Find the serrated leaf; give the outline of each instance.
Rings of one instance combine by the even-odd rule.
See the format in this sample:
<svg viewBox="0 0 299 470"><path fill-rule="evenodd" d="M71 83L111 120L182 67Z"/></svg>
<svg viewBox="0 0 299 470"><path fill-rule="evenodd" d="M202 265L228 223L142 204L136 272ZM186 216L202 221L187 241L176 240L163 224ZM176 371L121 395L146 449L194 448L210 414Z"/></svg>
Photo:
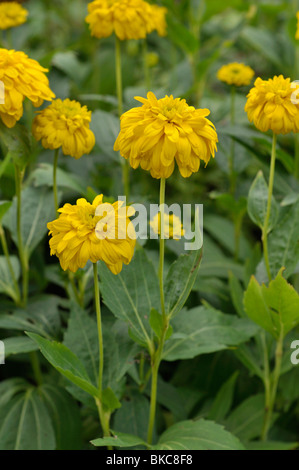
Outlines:
<svg viewBox="0 0 299 470"><path fill-rule="evenodd" d="M72 382L86 392L95 397L98 397L99 393L97 388L91 383L87 373L81 361L63 344L53 341L49 341L34 333L29 333L25 333L37 343L42 353L51 364L51 365Z"/></svg>
<svg viewBox="0 0 299 470"><path fill-rule="evenodd" d="M55 218L55 214L53 198L53 193L45 188L38 188L26 187L21 194L21 231L23 240L24 250L28 257L47 232L47 223ZM12 205L6 214L3 219L3 225L9 229L16 246L18 246L17 225L17 201L15 196Z"/></svg>
<svg viewBox="0 0 299 470"><path fill-rule="evenodd" d="M250 188L248 196L248 213L253 222L257 225L262 229L264 224L265 219L267 210L268 192L268 187L264 178L262 171L259 171L257 175ZM270 217L268 227L268 233L272 230L276 223L278 216L279 209L277 204L273 196L272 196Z"/></svg>
<svg viewBox="0 0 299 470"><path fill-rule="evenodd" d="M163 359L170 361L192 358L200 354L204 354L226 349L246 341L257 332L257 327L246 319L240 319L233 315L224 314L210 307L205 307L196 307L188 311L184 310L181 315L174 318L172 324L174 332L170 339L165 345Z"/></svg>
<svg viewBox="0 0 299 470"><path fill-rule="evenodd" d="M148 259L143 250L136 252L132 261L128 266L124 266L120 274L116 276L102 263L99 263L100 283L100 290L102 294L104 302L116 317L126 322L129 326L133 333L139 340L142 345L150 347L151 341L151 331L149 323L149 315L152 308L159 309L160 305L160 299L158 279L152 264Z"/></svg>
<svg viewBox="0 0 299 470"><path fill-rule="evenodd" d="M116 447L134 447L140 445L146 446L146 444L142 439L137 436L132 435L119 432L120 433L116 432L117 433L113 433L113 437L106 437L93 440L91 442L94 446L101 447L111 446Z"/></svg>
<svg viewBox="0 0 299 470"><path fill-rule="evenodd" d="M244 295L244 304L246 313L254 322L273 335L277 340L281 333L284 336L299 323L299 296L291 284L288 283L282 276L283 269L281 269L275 279L270 282L269 287L263 284L261 286L253 276Z"/></svg>
<svg viewBox="0 0 299 470"><path fill-rule="evenodd" d="M244 450L243 446L239 440L221 426L211 421L201 419L197 421L193 421L189 420L178 423L172 426L164 432L160 438L158 444L152 448L158 450L224 450Z"/></svg>

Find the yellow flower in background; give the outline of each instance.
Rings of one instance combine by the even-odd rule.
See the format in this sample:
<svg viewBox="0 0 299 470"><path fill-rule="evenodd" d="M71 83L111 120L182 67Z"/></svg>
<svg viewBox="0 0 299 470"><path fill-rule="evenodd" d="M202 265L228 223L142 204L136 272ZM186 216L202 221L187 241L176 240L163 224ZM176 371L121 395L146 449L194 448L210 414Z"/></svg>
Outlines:
<svg viewBox="0 0 299 470"><path fill-rule="evenodd" d="M49 87L49 81L45 74L48 70L40 66L38 62L28 57L25 53L12 50L0 49L0 81L2 81L4 86L4 104L0 104L0 116L5 125L11 129L23 115L23 102L26 97L32 102L35 107L40 107L44 100L51 101L55 96Z"/></svg>
<svg viewBox="0 0 299 470"><path fill-rule="evenodd" d="M88 4L88 13L86 20L90 27L91 35L100 38L109 37L114 32L120 40L145 38L147 34L152 31L151 16L151 7L146 1L140 0L95 0Z"/></svg>
<svg viewBox="0 0 299 470"><path fill-rule="evenodd" d="M297 28L295 36L295 39L299 40L299 10L296 14L297 22Z"/></svg>
<svg viewBox="0 0 299 470"><path fill-rule="evenodd" d="M286 134L292 131L299 132L299 111L298 96L296 97L297 89L299 92L299 84L293 83L292 85L290 78L285 78L281 75L268 80L264 80L257 78L252 89L247 96L247 102L245 106L249 121L254 123L257 128L263 132L267 132L270 128L276 134Z"/></svg>
<svg viewBox="0 0 299 470"><path fill-rule="evenodd" d="M182 176L187 177L198 170L202 159L206 165L217 149L218 139L214 124L206 118L211 112L207 109L197 109L188 105L184 99L175 98L171 95L158 100L153 93L149 92L146 98L136 97L134 98L144 104L140 107L133 108L121 116L121 129L114 145L114 150L119 151L124 158L129 159L130 165L135 169L140 165L142 169L149 170L153 178L168 178L173 172L176 161Z"/></svg>
<svg viewBox="0 0 299 470"><path fill-rule="evenodd" d="M170 214L164 213L164 237L167 239L172 239L179 240L185 234L180 218L174 214ZM150 222L150 226L155 233L160 235L160 226L161 214L159 211Z"/></svg>
<svg viewBox="0 0 299 470"><path fill-rule="evenodd" d="M151 18L152 26L153 30L156 30L161 37L166 36L167 32L167 25L166 20L167 8L158 6L159 5L150 5L151 9Z"/></svg>
<svg viewBox="0 0 299 470"><path fill-rule="evenodd" d="M223 66L218 70L217 74L217 78L221 81L227 83L228 85L241 86L245 86L249 85L255 73L252 68L242 63L234 62Z"/></svg>
<svg viewBox="0 0 299 470"><path fill-rule="evenodd" d="M83 155L90 153L95 144L95 136L89 127L91 120L91 113L86 106L82 106L79 102L66 99L64 101L57 99L52 102L49 106L38 113L33 122L32 129L33 134L36 140L40 140L44 148L52 150L62 148L63 154L72 156L77 159Z"/></svg>
<svg viewBox="0 0 299 470"><path fill-rule="evenodd" d="M123 201L118 201L112 204L102 202L103 195L98 195L91 204L83 198L77 200L75 205L66 204L59 210L60 214L58 218L47 225L51 238L49 243L51 255L56 255L59 259L62 269L74 272L85 266L89 259L93 264L102 259L112 273L117 274L121 271L123 263L128 265L133 256L136 239L135 230L129 218L135 212L132 208L124 206Z"/></svg>
<svg viewBox="0 0 299 470"><path fill-rule="evenodd" d="M10 28L19 26L26 22L28 14L28 11L17 2L0 2L0 29L5 30Z"/></svg>

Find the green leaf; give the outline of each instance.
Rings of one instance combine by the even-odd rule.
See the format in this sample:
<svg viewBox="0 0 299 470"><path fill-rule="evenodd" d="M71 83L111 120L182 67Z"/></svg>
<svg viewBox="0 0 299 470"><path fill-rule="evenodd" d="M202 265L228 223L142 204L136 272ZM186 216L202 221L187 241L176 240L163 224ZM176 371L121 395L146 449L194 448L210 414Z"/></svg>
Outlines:
<svg viewBox="0 0 299 470"><path fill-rule="evenodd" d="M6 212L8 211L12 203L11 201L0 201L0 224L1 222L1 221Z"/></svg>
<svg viewBox="0 0 299 470"><path fill-rule="evenodd" d="M146 446L146 443L140 438L136 436L124 433L118 432L114 433L112 431L113 437L106 437L93 440L91 442L94 446L101 447L111 446L116 447L131 447L140 446L138 445Z"/></svg>
<svg viewBox="0 0 299 470"><path fill-rule="evenodd" d="M187 420L176 424L167 429L161 436L157 445L152 448L156 450L240 450L244 450L243 446L238 439L227 431L221 426L211 421L201 420L196 421Z"/></svg>
<svg viewBox="0 0 299 470"><path fill-rule="evenodd" d="M202 255L202 250L198 250L186 255L181 255L171 266L167 274L165 282L165 305L166 313L172 317L180 312L189 296L190 293L196 279Z"/></svg>
<svg viewBox="0 0 299 470"><path fill-rule="evenodd" d="M56 337L59 333L61 325L59 308L58 306L61 301L60 297L53 295L45 295L47 294L36 297L30 298L27 305L26 310L19 308L13 308L11 313L0 314L0 328L3 328L24 331L25 330L37 333L48 338L52 337Z"/></svg>
<svg viewBox="0 0 299 470"><path fill-rule="evenodd" d="M0 450L55 450L55 436L52 424L48 412L39 395L37 390L31 387L27 391L16 396L5 405L0 407Z"/></svg>
<svg viewBox="0 0 299 470"><path fill-rule="evenodd" d="M149 321L151 327L154 332L159 339L161 338L163 330L163 323L162 316L157 310L153 309L152 309L150 314ZM171 335L173 330L172 329L171 325L169 325L166 335L166 339L168 339Z"/></svg>
<svg viewBox="0 0 299 470"><path fill-rule="evenodd" d="M7 128L1 121L0 126L0 136L1 140L8 149L8 151L15 164L22 169L27 165L30 157L30 140L29 133L25 127L17 122L13 128Z"/></svg>
<svg viewBox="0 0 299 470"><path fill-rule="evenodd" d="M21 205L22 209L21 216L21 230L23 239L24 249L28 257L47 232L47 223L55 218L55 214L53 198L53 193L45 188L37 188L27 187L22 192L21 196L22 200ZM12 206L3 218L3 225L9 229L16 245L18 246L17 228L16 224L17 218L17 201L15 196L12 205Z"/></svg>
<svg viewBox="0 0 299 470"><path fill-rule="evenodd" d="M102 402L105 410L110 412L111 413L117 409L121 407L121 403L120 403L112 389L109 387L105 389L104 389L102 393Z"/></svg>
<svg viewBox="0 0 299 470"><path fill-rule="evenodd" d="M232 404L236 381L240 371L236 371L221 387L218 392L214 400L208 415L208 419L213 420L217 422L222 422L228 413L231 408Z"/></svg>
<svg viewBox="0 0 299 470"><path fill-rule="evenodd" d="M299 200L293 205L283 210L278 223L268 238L268 245L270 269L273 277L275 277L277 273L282 266L286 268L284 275L288 278L294 271L299 259Z"/></svg>
<svg viewBox="0 0 299 470"><path fill-rule="evenodd" d="M273 335L277 339L282 334L284 336L299 323L299 295L292 286L282 277L283 267L275 279L270 282L269 287L264 285L259 285L253 275L244 296L244 304L246 313L254 322Z"/></svg>
<svg viewBox="0 0 299 470"><path fill-rule="evenodd" d="M56 443L56 450L80 450L82 446L81 438L82 428L80 413L78 405L72 397L62 388L56 385L48 384L43 384L39 389L40 395L47 409L55 431Z"/></svg>
<svg viewBox="0 0 299 470"><path fill-rule="evenodd" d="M146 256L144 251L141 250L136 252L132 261L128 266L124 266L120 274L116 276L106 267L104 263L99 263L100 282L101 286L100 288L104 302L116 317L125 321L130 327L134 334L144 346L150 347L151 341L151 332L149 322L149 316L152 308L158 310L160 306L160 299L158 279L153 266Z"/></svg>
<svg viewBox="0 0 299 470"><path fill-rule="evenodd" d="M186 52L191 54L196 52L199 47L199 43L197 38L178 20L169 14L167 23L168 23L167 33L171 41Z"/></svg>
<svg viewBox="0 0 299 470"><path fill-rule="evenodd" d="M249 440L254 439L260 436L262 429L263 422L264 416L264 394L259 394L250 397L241 403L230 415L226 422L226 428L231 431L234 435L238 436L242 440Z"/></svg>
<svg viewBox="0 0 299 470"><path fill-rule="evenodd" d="M174 318L172 324L174 332L170 339L165 345L163 357L165 360L172 361L180 359L187 359L192 358L200 354L204 354L226 349L246 341L257 332L257 327L246 319L240 319L233 315L224 314L210 307L201 306L203 307L196 307L188 311L183 311L181 315Z"/></svg>
<svg viewBox="0 0 299 470"><path fill-rule="evenodd" d="M264 178L262 171L259 171L257 175L250 188L248 196L248 213L253 222L257 225L263 230L264 221L266 216L267 209L268 193L268 187ZM268 234L273 228L277 220L278 216L278 206L273 196L272 195L271 209L269 222L268 229Z"/></svg>
<svg viewBox="0 0 299 470"><path fill-rule="evenodd" d="M115 161L120 162L119 154L113 150L114 144L117 137L119 133L120 127L120 123L118 118L112 114L108 112L101 110L95 110L92 115L91 129L94 133L96 137L97 144L100 148L104 155Z"/></svg>
<svg viewBox="0 0 299 470"><path fill-rule="evenodd" d="M6 358L12 355L31 352L34 351L38 350L38 346L29 338L25 336L15 336L17 337L12 337L2 340L4 341L5 349L5 356Z"/></svg>
<svg viewBox="0 0 299 470"><path fill-rule="evenodd" d="M149 410L149 401L145 396L134 390L130 391L130 395L123 400L121 408L117 410L113 418L113 426L117 435L120 433L126 433L137 436L146 441L147 437L147 433Z"/></svg>
<svg viewBox="0 0 299 470"><path fill-rule="evenodd" d="M298 448L299 447L299 443L297 442L287 442L271 441L261 442L257 441L253 441L253 442L244 443L246 450L266 450L270 451L277 450L293 450Z"/></svg>
<svg viewBox="0 0 299 470"><path fill-rule="evenodd" d="M82 183L79 177L70 173L65 171L58 167L57 170L57 187L61 187L71 189L83 195L85 192L85 187ZM43 186L53 187L53 165L46 163L40 163L36 169L32 173L31 177L36 187Z"/></svg>
<svg viewBox="0 0 299 470"><path fill-rule="evenodd" d="M246 26L243 30L241 36L251 48L253 48L268 60L278 67L282 67L282 56L278 53L279 49L279 45L272 33L264 28L250 26Z"/></svg>
<svg viewBox="0 0 299 470"><path fill-rule="evenodd" d="M87 373L81 361L63 344L45 339L34 333L29 333L25 333L37 343L42 353L55 369L75 384L94 397L98 397L98 389L91 383Z"/></svg>
<svg viewBox="0 0 299 470"><path fill-rule="evenodd" d="M240 317L243 318L245 317L244 307L243 304L243 300L244 292L241 284L234 274L231 271L229 274L229 285L232 301L235 308Z"/></svg>
<svg viewBox="0 0 299 470"><path fill-rule="evenodd" d="M21 392L24 392L28 387L28 382L22 378L16 377L18 378L12 378L4 380L0 383L0 409L5 405L16 395Z"/></svg>
<svg viewBox="0 0 299 470"><path fill-rule="evenodd" d="M13 299L17 298L16 297L13 278L7 264L6 256L0 256L0 293L5 293ZM15 256L10 256L10 260L15 277L18 281L20 274L20 266L18 258Z"/></svg>

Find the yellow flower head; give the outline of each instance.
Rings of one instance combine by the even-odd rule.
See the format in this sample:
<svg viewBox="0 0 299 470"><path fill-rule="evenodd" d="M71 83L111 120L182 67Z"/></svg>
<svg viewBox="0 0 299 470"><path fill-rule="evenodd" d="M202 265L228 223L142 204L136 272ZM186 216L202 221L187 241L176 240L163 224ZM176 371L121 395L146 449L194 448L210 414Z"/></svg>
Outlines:
<svg viewBox="0 0 299 470"><path fill-rule="evenodd" d="M204 161L206 166L217 149L218 139L214 124L206 118L211 112L207 109L197 109L188 105L184 99L174 99L172 95L158 100L153 93L149 92L146 99L139 97L134 98L144 104L140 107L133 108L121 116L121 129L114 146L114 150L119 151L124 158L129 159L130 164L135 170L139 165L145 170L149 170L153 178L168 178L173 172L176 160L181 176L186 177L199 170L200 160Z"/></svg>
<svg viewBox="0 0 299 470"><path fill-rule="evenodd" d="M44 148L52 150L62 148L63 153L78 159L83 155L90 153L95 144L95 136L89 127L91 120L91 111L88 111L87 107L82 105L78 102L65 99L64 101L57 99L52 102L49 106L38 113L33 122L32 129L33 134L36 140L40 140Z"/></svg>
<svg viewBox="0 0 299 470"><path fill-rule="evenodd" d="M241 63L234 62L223 66L218 70L217 74L217 78L221 81L227 83L228 85L241 86L245 86L249 85L254 75L254 72L252 68Z"/></svg>
<svg viewBox="0 0 299 470"><path fill-rule="evenodd" d="M167 8L158 6L159 5L150 5L151 9L151 15L152 29L157 31L160 36L166 36L167 32L167 25L166 20Z"/></svg>
<svg viewBox="0 0 299 470"><path fill-rule="evenodd" d="M3 30L10 29L8 28L19 26L25 23L28 15L28 11L24 8L17 2L0 2L0 29Z"/></svg>
<svg viewBox="0 0 299 470"><path fill-rule="evenodd" d="M2 120L7 127L13 127L23 114L23 102L26 97L32 102L35 107L39 107L44 100L51 101L55 96L49 87L49 81L45 74L48 70L40 66L38 62L28 57L25 53L12 50L0 49L0 80L4 86L4 104L0 104L0 116Z"/></svg>
<svg viewBox="0 0 299 470"><path fill-rule="evenodd" d="M170 214L164 213L164 237L167 239L172 239L179 240L185 234L180 218L174 214ZM160 235L160 226L161 214L159 211L150 222L150 226L155 233Z"/></svg>
<svg viewBox="0 0 299 470"><path fill-rule="evenodd" d="M257 128L263 132L267 132L270 128L276 134L286 134L292 131L298 132L299 128L299 120L298 116L299 108L296 97L296 90L299 90L299 84L291 83L290 78L286 79L281 75L268 80L264 80L257 78L252 89L247 96L247 102L245 106L249 121L254 123Z"/></svg>
<svg viewBox="0 0 299 470"><path fill-rule="evenodd" d="M122 201L118 201L112 204L102 202L103 195L98 195L90 205L84 198L78 199L75 205L66 204L59 210L60 214L58 218L47 225L51 238L49 243L51 255L56 255L59 259L62 269L74 272L85 266L88 260L94 263L102 259L112 273L117 274L121 271L123 263L129 264L133 256L136 239L135 230L129 218L135 212L132 208L124 206Z"/></svg>
<svg viewBox="0 0 299 470"><path fill-rule="evenodd" d="M151 7L146 1L140 0L95 0L87 5L89 13L86 18L86 22L90 25L91 35L98 38L109 37L114 32L120 40L145 38L147 34L151 32L153 28L151 22Z"/></svg>

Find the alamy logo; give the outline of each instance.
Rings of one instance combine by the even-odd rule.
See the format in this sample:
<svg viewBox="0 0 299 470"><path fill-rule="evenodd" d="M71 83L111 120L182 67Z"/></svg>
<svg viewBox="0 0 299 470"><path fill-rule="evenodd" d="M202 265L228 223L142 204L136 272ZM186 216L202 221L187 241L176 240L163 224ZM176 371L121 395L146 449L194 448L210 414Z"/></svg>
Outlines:
<svg viewBox="0 0 299 470"><path fill-rule="evenodd" d="M291 349L294 349L294 352L292 352L291 357L291 363L294 365L298 365L299 363L299 340L295 340L290 344Z"/></svg>
<svg viewBox="0 0 299 470"><path fill-rule="evenodd" d="M0 365L3 364L5 364L5 346L3 341L0 341Z"/></svg>
<svg viewBox="0 0 299 470"><path fill-rule="evenodd" d="M5 102L5 89L4 84L1 80L0 83L0 104L4 104Z"/></svg>

